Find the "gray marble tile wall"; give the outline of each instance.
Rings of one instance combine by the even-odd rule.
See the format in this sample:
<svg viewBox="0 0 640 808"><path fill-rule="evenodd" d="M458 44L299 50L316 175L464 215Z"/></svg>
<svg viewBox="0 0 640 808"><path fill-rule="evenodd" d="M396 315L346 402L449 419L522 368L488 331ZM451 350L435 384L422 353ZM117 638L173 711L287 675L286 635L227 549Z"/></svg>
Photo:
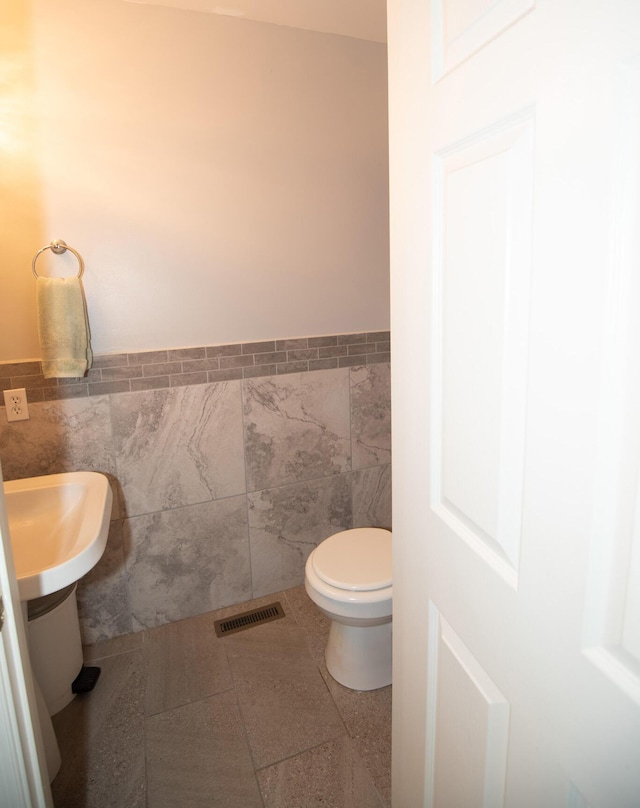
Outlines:
<svg viewBox="0 0 640 808"><path fill-rule="evenodd" d="M164 624L299 585L303 580L304 564L311 550L323 539L339 530L366 525L391 527L390 365L388 361L169 387L31 402L29 420L0 426L0 457L5 480L76 470L96 470L109 476L115 493L109 541L103 559L79 584L78 598L83 640L89 643Z"/></svg>

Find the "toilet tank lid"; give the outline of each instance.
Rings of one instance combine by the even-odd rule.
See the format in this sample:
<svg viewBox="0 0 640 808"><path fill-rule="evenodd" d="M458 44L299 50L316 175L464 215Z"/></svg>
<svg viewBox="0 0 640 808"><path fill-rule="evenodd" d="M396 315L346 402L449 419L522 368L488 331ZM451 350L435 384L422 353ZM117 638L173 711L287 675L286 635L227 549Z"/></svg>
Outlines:
<svg viewBox="0 0 640 808"><path fill-rule="evenodd" d="M311 560L314 571L322 580L331 585L345 590L360 591L378 590L392 585L392 535L390 531L379 528L357 528L335 534L322 541L314 551Z"/></svg>

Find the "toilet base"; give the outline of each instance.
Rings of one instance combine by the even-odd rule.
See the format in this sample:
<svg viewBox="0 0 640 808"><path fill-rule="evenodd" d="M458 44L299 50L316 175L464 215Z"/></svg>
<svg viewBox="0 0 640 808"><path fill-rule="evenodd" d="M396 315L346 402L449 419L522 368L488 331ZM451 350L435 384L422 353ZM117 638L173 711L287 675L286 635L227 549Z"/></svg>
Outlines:
<svg viewBox="0 0 640 808"><path fill-rule="evenodd" d="M363 691L378 689L392 684L392 621L373 626L353 626L332 621L327 646L325 652L325 659L328 671L334 679L347 688Z"/></svg>

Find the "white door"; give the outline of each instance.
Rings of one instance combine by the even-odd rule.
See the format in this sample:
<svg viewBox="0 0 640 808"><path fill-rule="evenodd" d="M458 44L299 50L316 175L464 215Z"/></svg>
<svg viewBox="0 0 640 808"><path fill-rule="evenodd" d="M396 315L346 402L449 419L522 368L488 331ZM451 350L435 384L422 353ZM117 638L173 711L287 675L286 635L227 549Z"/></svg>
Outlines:
<svg viewBox="0 0 640 808"><path fill-rule="evenodd" d="M0 613L0 808L52 808L53 804L46 770L46 766L28 657L28 653L9 538L1 469L0 467L0 595L2 607Z"/></svg>
<svg viewBox="0 0 640 808"><path fill-rule="evenodd" d="M388 0L389 46L394 473L394 657L393 808L467 808L471 806L628 808L640 805L640 1L632 0Z"/></svg>

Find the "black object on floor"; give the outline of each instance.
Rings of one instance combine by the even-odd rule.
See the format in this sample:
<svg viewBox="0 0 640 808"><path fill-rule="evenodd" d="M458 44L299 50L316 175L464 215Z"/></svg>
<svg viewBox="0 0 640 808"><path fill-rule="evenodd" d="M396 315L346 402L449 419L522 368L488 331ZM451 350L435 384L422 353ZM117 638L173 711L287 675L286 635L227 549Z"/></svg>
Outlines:
<svg viewBox="0 0 640 808"><path fill-rule="evenodd" d="M93 667L83 666L80 672L71 685L72 692L75 694L80 694L89 692L94 689L100 675L101 669L98 667Z"/></svg>

